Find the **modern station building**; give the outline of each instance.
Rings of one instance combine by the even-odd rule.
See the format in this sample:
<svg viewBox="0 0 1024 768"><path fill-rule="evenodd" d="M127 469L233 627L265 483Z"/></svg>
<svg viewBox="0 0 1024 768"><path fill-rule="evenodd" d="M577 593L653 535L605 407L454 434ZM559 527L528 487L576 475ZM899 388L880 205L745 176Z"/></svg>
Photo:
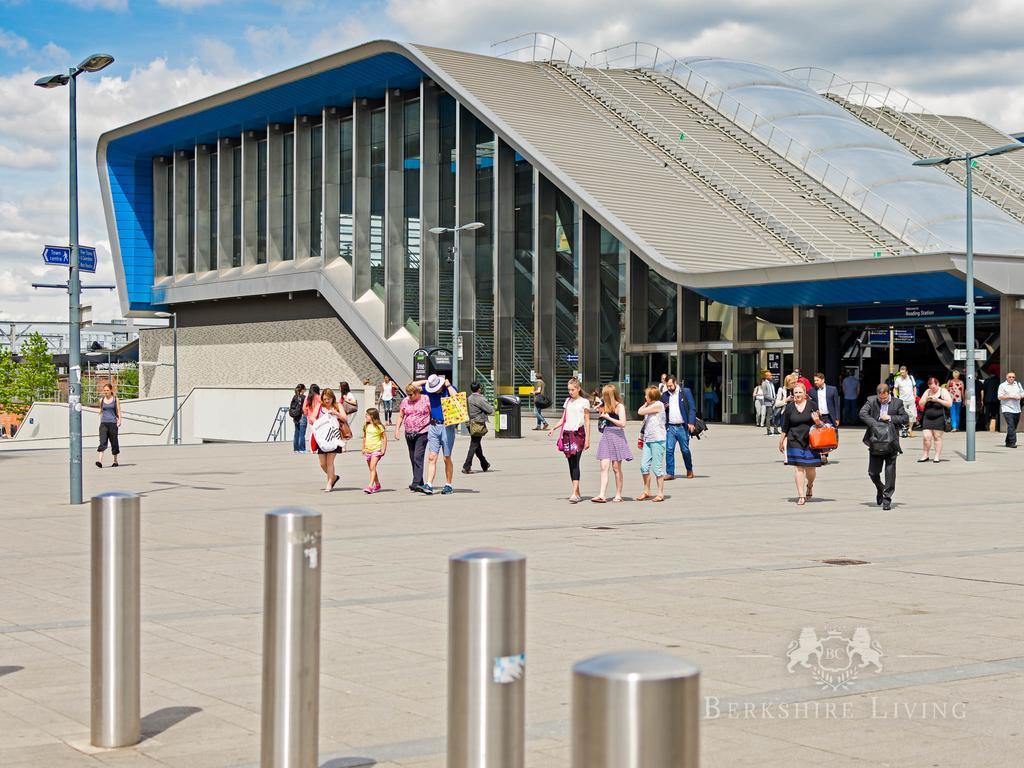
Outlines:
<svg viewBox="0 0 1024 768"><path fill-rule="evenodd" d="M914 159L1008 144L1012 138L973 118L936 116L887 88L810 68L787 71L725 58L676 58L650 45L631 44L583 59L550 36L533 35L502 44L494 57L388 41L367 43L108 132L100 138L97 159L123 311L132 316L177 313L182 387L229 384L267 386L411 377L413 351L422 346L453 347L453 307L458 306L460 386L476 378L490 391L516 392L539 373L559 391L577 371L588 388L617 381L636 408L644 385L671 370L693 387L708 418L742 422L752 415L751 391L764 367L825 371L834 381L846 366L858 368L869 387L887 374L891 328L897 329L896 359L922 375L947 374L965 341L963 305L966 213L963 164L915 168ZM982 160L974 170L974 240L979 312L975 340L987 353L982 376L1024 363L1024 156L1023 152ZM170 332L144 331L141 359L170 360ZM152 366L145 375L151 395L170 391L170 368ZM429 230L483 223L481 228L437 235Z"/></svg>

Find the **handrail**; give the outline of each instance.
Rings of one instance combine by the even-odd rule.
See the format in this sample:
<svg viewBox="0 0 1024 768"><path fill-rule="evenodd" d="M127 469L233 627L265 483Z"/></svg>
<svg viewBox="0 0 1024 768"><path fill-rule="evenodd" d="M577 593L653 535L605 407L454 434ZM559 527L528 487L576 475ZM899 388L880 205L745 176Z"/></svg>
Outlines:
<svg viewBox="0 0 1024 768"><path fill-rule="evenodd" d="M664 149L693 170L708 176L726 197L751 216L765 218L762 224L804 259L835 260L863 254L859 251L836 243L831 237L773 195L761 188L759 184L721 158L712 150L690 137L684 142L678 139L678 126L641 98L602 70L592 67L587 70L565 64L579 80L586 81L594 89L635 117L641 125L652 133ZM752 200L736 180L740 181L747 190L753 189L761 193L768 204ZM786 221L798 221L808 229L807 235L794 230ZM832 244L831 253L819 246L824 243ZM604 78L608 85L599 84L594 76ZM621 97L610 90L613 88L626 95ZM815 239L817 244L809 243L809 238Z"/></svg>
<svg viewBox="0 0 1024 768"><path fill-rule="evenodd" d="M883 115L895 124L894 131L902 126L908 132L910 144L903 142L911 151L923 155L934 154L933 149L937 148L949 154L960 154L977 150L978 141L969 132L940 116L927 110L924 106L894 88L872 81L849 81L834 72L818 67L801 67L787 70L787 74L821 95L831 95L840 98L858 118L865 121L864 110L871 109L879 113L874 123L876 128ZM977 185L975 190L1007 210L1005 202L1009 199L1019 202L1024 195L1024 184L1000 171L996 165L986 164L977 169L978 174L999 186L998 200L986 194L990 188L984 184ZM967 143L958 145L952 142L951 136L940 133L918 116L926 116L947 129L952 135ZM965 174L959 164L951 164L940 169L960 181ZM915 141L921 135L927 147L919 153L915 148ZM1017 219L1024 220L1020 212L1008 211ZM860 107L859 113L850 107Z"/></svg>
<svg viewBox="0 0 1024 768"><path fill-rule="evenodd" d="M531 32L522 34L491 44L492 55L496 57L526 62L543 62L564 61L570 64L577 60L581 66L586 66L587 59L576 52L566 43L555 36L540 32Z"/></svg>
<svg viewBox="0 0 1024 768"><path fill-rule="evenodd" d="M920 252L953 249L952 245L840 169L811 148L796 139L719 87L691 67L654 44L635 42L595 52L591 57L592 66L606 69L615 68L651 69L666 76L794 165L887 231Z"/></svg>

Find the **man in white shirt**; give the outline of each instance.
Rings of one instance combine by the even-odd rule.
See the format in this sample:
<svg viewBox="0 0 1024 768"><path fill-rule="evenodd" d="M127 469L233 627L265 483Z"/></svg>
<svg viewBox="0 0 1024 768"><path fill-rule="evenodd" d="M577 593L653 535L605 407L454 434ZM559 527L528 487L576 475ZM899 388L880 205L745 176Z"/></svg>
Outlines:
<svg viewBox="0 0 1024 768"><path fill-rule="evenodd" d="M915 378L909 374L906 364L899 367L899 373L894 379L893 388L897 397L903 402L904 408L908 416L908 422L903 432L903 437L913 437L913 427L917 415L916 402L917 388Z"/></svg>
<svg viewBox="0 0 1024 768"><path fill-rule="evenodd" d="M1005 445L1009 448L1017 448L1016 430L1021 414L1021 400L1024 396L1024 389L1016 379L1015 372L1011 371L1006 374L1006 380L998 386L998 398L1000 402L1000 408L1006 429Z"/></svg>

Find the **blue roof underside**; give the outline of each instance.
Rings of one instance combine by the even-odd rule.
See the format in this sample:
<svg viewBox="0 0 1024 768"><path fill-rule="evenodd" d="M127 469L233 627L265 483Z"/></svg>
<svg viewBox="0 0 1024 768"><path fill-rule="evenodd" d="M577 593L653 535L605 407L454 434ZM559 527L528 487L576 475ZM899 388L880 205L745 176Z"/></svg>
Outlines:
<svg viewBox="0 0 1024 768"><path fill-rule="evenodd" d="M220 138L237 138L244 130L263 130L268 123L291 122L296 115L316 115L329 106L347 107L357 98L381 99L389 88L415 89L424 74L415 64L399 54L385 53L314 75L184 117L169 121L114 140L108 145L106 163L130 309L143 311L162 308L151 300L154 275L152 158L159 156L168 156L178 149L193 149L196 144L213 144Z"/></svg>
<svg viewBox="0 0 1024 768"><path fill-rule="evenodd" d="M729 287L696 289L698 293L724 304L746 307L767 307L865 305L875 302L898 303L914 300L964 299L965 281L958 276L944 272L897 275ZM978 295L991 295L979 289Z"/></svg>

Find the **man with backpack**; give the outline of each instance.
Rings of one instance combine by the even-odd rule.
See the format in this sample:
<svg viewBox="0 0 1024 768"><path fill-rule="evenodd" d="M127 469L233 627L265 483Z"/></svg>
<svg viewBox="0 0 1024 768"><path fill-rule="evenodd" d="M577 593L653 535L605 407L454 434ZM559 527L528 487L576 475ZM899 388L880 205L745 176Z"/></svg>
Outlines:
<svg viewBox="0 0 1024 768"><path fill-rule="evenodd" d="M303 412L303 406L305 398L306 388L304 384L298 384L295 388L293 397L290 404L288 412L294 423L293 453L305 453L306 449L305 436L307 424L306 417Z"/></svg>
<svg viewBox="0 0 1024 768"><path fill-rule="evenodd" d="M876 504L888 511L891 507L891 502L895 487L897 457L902 452L900 446L900 429L906 426L910 418L902 401L892 396L888 384L882 383L876 388L877 395L868 398L859 413L860 419L867 427L863 441L869 450L868 473L876 488ZM884 469L884 484L882 478L883 469Z"/></svg>

